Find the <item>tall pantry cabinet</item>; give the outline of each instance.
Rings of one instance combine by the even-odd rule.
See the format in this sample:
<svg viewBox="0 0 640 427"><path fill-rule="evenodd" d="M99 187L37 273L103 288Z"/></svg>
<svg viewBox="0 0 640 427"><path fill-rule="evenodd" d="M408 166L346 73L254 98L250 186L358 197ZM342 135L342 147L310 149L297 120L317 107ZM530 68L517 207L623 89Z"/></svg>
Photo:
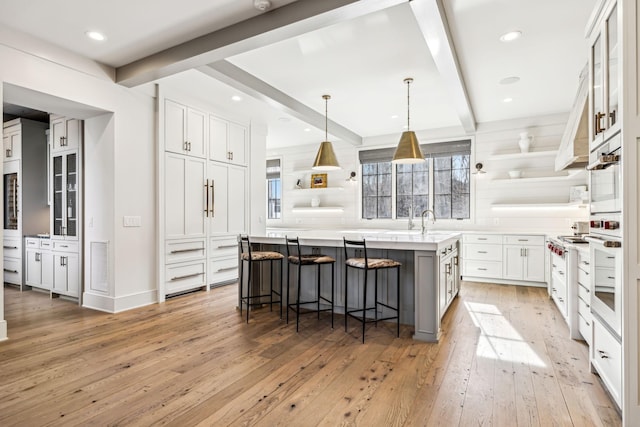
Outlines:
<svg viewBox="0 0 640 427"><path fill-rule="evenodd" d="M248 134L246 126L223 119L205 111L165 98L161 106L164 113L161 127L164 143L163 199L162 216L163 238L161 243L163 287L160 291L160 298L200 288L204 289L236 280L238 276L237 261L237 235L247 231L247 158Z"/></svg>

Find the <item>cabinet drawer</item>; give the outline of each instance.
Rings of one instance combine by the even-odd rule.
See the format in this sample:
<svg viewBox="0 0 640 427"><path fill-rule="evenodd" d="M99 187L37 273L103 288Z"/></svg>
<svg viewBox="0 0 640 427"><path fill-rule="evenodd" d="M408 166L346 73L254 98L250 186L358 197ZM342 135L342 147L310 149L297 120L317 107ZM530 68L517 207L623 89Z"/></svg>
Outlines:
<svg viewBox="0 0 640 427"><path fill-rule="evenodd" d="M612 268L597 268L595 272L595 282L596 286L602 285L608 287L613 287L615 280L615 270Z"/></svg>
<svg viewBox="0 0 640 427"><path fill-rule="evenodd" d="M25 248L39 248L40 246L40 239L36 238L25 238ZM5 243L6 245L6 240Z"/></svg>
<svg viewBox="0 0 640 427"><path fill-rule="evenodd" d="M20 258L22 251L22 247L20 239L10 238L5 238L3 244L3 253L5 257Z"/></svg>
<svg viewBox="0 0 640 427"><path fill-rule="evenodd" d="M494 261L502 261L502 246L493 244L464 244L464 259L467 260Z"/></svg>
<svg viewBox="0 0 640 427"><path fill-rule="evenodd" d="M579 331L582 336L587 343L591 346L592 338L591 319L589 316L589 320L585 319L580 313L578 316L578 325Z"/></svg>
<svg viewBox="0 0 640 427"><path fill-rule="evenodd" d="M577 251L578 255L577 259L578 269L588 273L590 268L589 253L586 251L579 250Z"/></svg>
<svg viewBox="0 0 640 427"><path fill-rule="evenodd" d="M585 303L590 304L590 289L587 287L580 284L579 283L578 290L578 297L584 301Z"/></svg>
<svg viewBox="0 0 640 427"><path fill-rule="evenodd" d="M22 264L21 259L16 259L4 257L4 282L17 285L21 285L22 271Z"/></svg>
<svg viewBox="0 0 640 427"><path fill-rule="evenodd" d="M59 241L54 241L53 244L53 250L57 251L78 253L79 247L77 242Z"/></svg>
<svg viewBox="0 0 640 427"><path fill-rule="evenodd" d="M237 236L233 235L234 236L219 236L210 238L209 244L210 256L237 256L238 252L238 240Z"/></svg>
<svg viewBox="0 0 640 427"><path fill-rule="evenodd" d="M590 275L588 271L585 271L581 269L577 269L578 277L578 283L588 288L590 287Z"/></svg>
<svg viewBox="0 0 640 427"><path fill-rule="evenodd" d="M593 337L592 356L592 362L612 396L619 406L621 403L621 353L621 345L614 336L609 333L605 328L597 319L593 319Z"/></svg>
<svg viewBox="0 0 640 427"><path fill-rule="evenodd" d="M40 239L40 248L47 249L51 249L53 246L53 244L51 240L47 239Z"/></svg>
<svg viewBox="0 0 640 427"><path fill-rule="evenodd" d="M490 261L482 261L468 260L464 259L463 264L464 276L476 277L497 278L502 278L502 262Z"/></svg>
<svg viewBox="0 0 640 427"><path fill-rule="evenodd" d="M498 234L463 234L463 243L471 243L492 244L502 244L502 236Z"/></svg>
<svg viewBox="0 0 640 427"><path fill-rule="evenodd" d="M591 317L590 308L590 303L591 302L587 301L582 300L584 299L578 298L578 313L582 315L585 319L589 319Z"/></svg>
<svg viewBox="0 0 640 427"><path fill-rule="evenodd" d="M565 259L564 259L556 254L552 254L551 263L552 263L551 268L551 272L559 275L563 277L566 277L566 264Z"/></svg>
<svg viewBox="0 0 640 427"><path fill-rule="evenodd" d="M539 236L535 235L505 235L502 242L503 244L518 245L539 245L543 246L545 241L545 237L540 235Z"/></svg>
<svg viewBox="0 0 640 427"><path fill-rule="evenodd" d="M190 240L167 241L165 247L165 259L167 264L179 262L191 261L204 258L206 256L205 245L205 239L192 239Z"/></svg>
<svg viewBox="0 0 640 427"><path fill-rule="evenodd" d="M177 264L165 267L165 293L168 294L194 289L202 287L206 287L206 277L205 279L206 264L204 260L198 262Z"/></svg>
<svg viewBox="0 0 640 427"><path fill-rule="evenodd" d="M229 281L237 280L239 275L238 272L238 255L225 258L211 258L209 261L209 278L208 283L213 284Z"/></svg>

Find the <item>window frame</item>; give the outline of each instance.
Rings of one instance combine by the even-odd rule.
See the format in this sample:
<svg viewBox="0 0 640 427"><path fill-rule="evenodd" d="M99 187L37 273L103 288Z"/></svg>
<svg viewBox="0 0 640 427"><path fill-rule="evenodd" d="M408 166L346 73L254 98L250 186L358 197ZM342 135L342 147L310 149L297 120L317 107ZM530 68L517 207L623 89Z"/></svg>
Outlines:
<svg viewBox="0 0 640 427"><path fill-rule="evenodd" d="M472 166L475 162L475 138L465 136L439 140L421 144L423 146L430 144L445 143L449 143L457 141L470 143L469 152L469 218L437 218L438 222L461 224L470 224L475 223L475 200L476 186ZM409 217L397 217L397 172L396 165L392 165L392 177L391 181L392 203L392 214L391 218L367 218L363 216L363 191L362 184L358 186L358 219L361 223L374 221L380 226L397 226L398 222L409 222ZM433 157L427 157L426 160L432 162L429 166L429 209L433 209L433 205L435 202L435 187L434 176ZM395 148L395 146L380 149L370 148L364 148L359 150L359 154L368 151L381 151L385 149ZM363 163L358 158L359 173L362 178L363 175ZM415 215L413 219L419 218L419 215Z"/></svg>

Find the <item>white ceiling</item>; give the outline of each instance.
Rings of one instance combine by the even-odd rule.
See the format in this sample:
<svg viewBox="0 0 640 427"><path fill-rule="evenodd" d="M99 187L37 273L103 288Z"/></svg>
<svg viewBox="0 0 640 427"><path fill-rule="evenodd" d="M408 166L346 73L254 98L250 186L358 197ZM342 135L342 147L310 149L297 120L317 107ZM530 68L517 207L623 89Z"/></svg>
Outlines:
<svg viewBox="0 0 640 427"><path fill-rule="evenodd" d="M402 80L409 76L415 79L411 87L411 128L417 130L453 127L464 131L449 88L444 84L410 5L405 3L226 58L231 63L320 114L324 114L323 94L330 94L329 118L363 137L400 133L406 123L406 87ZM570 110L577 86L579 73L586 62L588 49L584 37L584 28L596 0L443 0L444 10L471 108L477 123L563 112ZM27 2L0 0L0 24L34 36L110 66L118 67L189 40L262 14L252 6L254 0L150 0L95 2L83 0L31 0ZM325 132L321 127L305 132L309 125L294 115L243 93L243 102L229 103L228 108L238 113L249 111L269 124L269 146L274 147L319 142ZM196 92L217 91L229 97L239 91L194 70L176 78ZM499 35L514 29L522 31L524 37L511 43L499 42ZM106 33L107 41L100 44L83 36L86 30L98 30ZM499 85L500 78L520 76L520 82L509 85ZM272 0L273 9L295 2L291 0ZM514 98L509 104L501 101L507 97Z"/></svg>

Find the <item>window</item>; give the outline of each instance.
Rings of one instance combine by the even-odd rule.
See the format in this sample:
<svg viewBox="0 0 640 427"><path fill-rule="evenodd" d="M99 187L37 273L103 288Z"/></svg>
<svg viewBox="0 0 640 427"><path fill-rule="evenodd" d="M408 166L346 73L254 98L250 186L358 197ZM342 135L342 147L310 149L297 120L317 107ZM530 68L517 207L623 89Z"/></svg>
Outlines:
<svg viewBox="0 0 640 427"><path fill-rule="evenodd" d="M281 173L280 163L280 159L271 159L267 161L266 173L267 185L267 219L281 219L281 199L282 189L280 171Z"/></svg>
<svg viewBox="0 0 640 427"><path fill-rule="evenodd" d="M420 145L427 161L420 164L399 164L394 167L390 161L394 153L394 148L361 151L359 155L363 170L362 189L362 218L408 218L411 211L415 218L426 209L432 209L437 219L470 219L470 140Z"/></svg>

